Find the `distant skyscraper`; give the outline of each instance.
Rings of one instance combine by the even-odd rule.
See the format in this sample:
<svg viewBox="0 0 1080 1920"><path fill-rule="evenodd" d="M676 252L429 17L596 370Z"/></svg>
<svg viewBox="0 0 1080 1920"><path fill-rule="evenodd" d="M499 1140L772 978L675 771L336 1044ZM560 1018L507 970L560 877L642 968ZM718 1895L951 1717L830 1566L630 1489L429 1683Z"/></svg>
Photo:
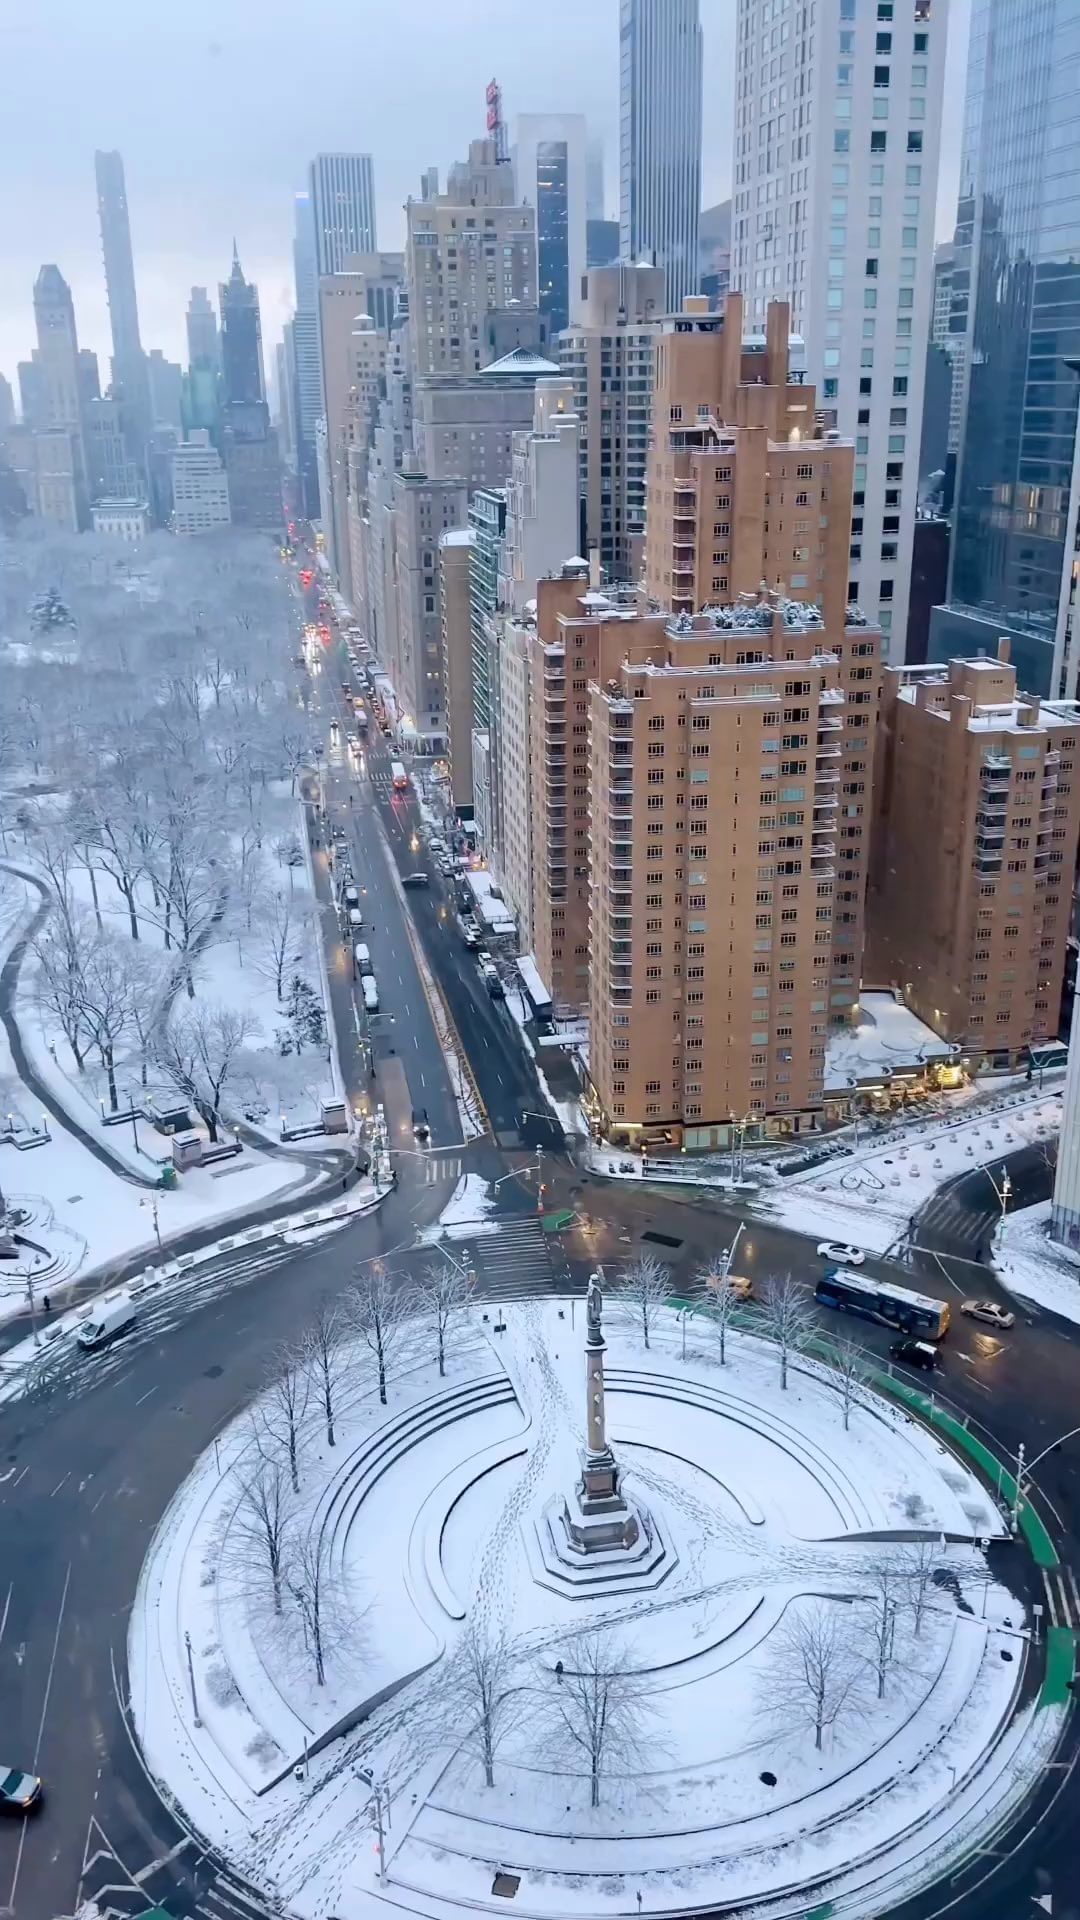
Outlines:
<svg viewBox="0 0 1080 1920"><path fill-rule="evenodd" d="M15 417L14 397L11 385L4 375L0 372L0 441L2 441L14 423Z"/></svg>
<svg viewBox="0 0 1080 1920"><path fill-rule="evenodd" d="M57 428L80 432L81 414L80 365L75 315L70 288L55 264L42 265L35 283L33 301L38 344L35 360L39 376L38 412L33 424L43 429Z"/></svg>
<svg viewBox="0 0 1080 1920"><path fill-rule="evenodd" d="M85 408L92 401L99 398L101 393L98 359L96 353L91 349L83 347L78 350L78 368L81 406Z"/></svg>
<svg viewBox="0 0 1080 1920"><path fill-rule="evenodd" d="M320 514L318 464L316 456L316 423L322 414L322 369L319 331L318 288L311 194L299 191L294 197L294 234L293 247L295 306L291 340L291 375L293 382L297 464L304 510L312 518Z"/></svg>
<svg viewBox="0 0 1080 1920"><path fill-rule="evenodd" d="M186 318L189 367L220 370L220 350L217 318L205 287L192 287Z"/></svg>
<svg viewBox="0 0 1080 1920"><path fill-rule="evenodd" d="M144 440L150 423L148 376L140 336L129 215L122 158L117 151L99 151L94 154L100 227L113 348L113 377L128 404L129 415Z"/></svg>
<svg viewBox="0 0 1080 1920"><path fill-rule="evenodd" d="M967 358L966 401L961 419L948 604L932 614L931 659L995 650L998 636L1008 635L1019 684L1033 694L1076 697L1076 661L1071 661L1077 474L1074 470L1080 337L1080 8L1076 0L972 0L960 193L952 274L951 336L964 338Z"/></svg>
<svg viewBox="0 0 1080 1920"><path fill-rule="evenodd" d="M605 163L604 142L598 137L592 137L587 140L586 157L586 220L602 220L606 217L605 194Z"/></svg>
<svg viewBox="0 0 1080 1920"><path fill-rule="evenodd" d="M373 166L370 154L331 153L316 155L309 168L309 188L317 277L344 271L352 254L376 252L377 248Z"/></svg>
<svg viewBox="0 0 1080 1920"><path fill-rule="evenodd" d="M949 0L881 0L878 6L829 0L816 8L796 6L780 31L769 0L738 0L731 257L731 283L744 293L749 331L761 333L770 299L790 299L793 332L805 339L807 375L815 384L824 425L855 441L855 501L849 572L851 598L882 626L891 658L901 661L905 648L933 270L933 241Z"/></svg>
<svg viewBox="0 0 1080 1920"><path fill-rule="evenodd" d="M221 318L221 354L224 401L226 405L263 401L265 397L258 288L244 279L235 244L229 281L218 286Z"/></svg>
<svg viewBox="0 0 1080 1920"><path fill-rule="evenodd" d="M174 429L177 439L182 438L182 402L183 370L180 364L169 361L159 349L151 349L147 360L151 403L151 419L153 427L168 427Z"/></svg>
<svg viewBox="0 0 1080 1920"><path fill-rule="evenodd" d="M622 258L637 263L646 255L665 271L667 309L678 310L684 296L698 288L698 226L701 192L702 96L702 39L698 0L620 0L620 214Z"/></svg>
<svg viewBox="0 0 1080 1920"><path fill-rule="evenodd" d="M485 331L488 315L509 308L518 321L527 312L540 321L537 299L536 208L515 198L512 166L499 158L494 140L471 141L468 160L451 167L445 194L407 201L406 263L414 372L418 375L472 373L507 350L507 345L489 346Z"/></svg>
<svg viewBox="0 0 1080 1920"><path fill-rule="evenodd" d="M516 119L513 158L516 199L530 203L536 210L539 306L549 321L552 335L564 329L580 295L581 280L586 264L587 147L585 117L579 114L522 114Z"/></svg>

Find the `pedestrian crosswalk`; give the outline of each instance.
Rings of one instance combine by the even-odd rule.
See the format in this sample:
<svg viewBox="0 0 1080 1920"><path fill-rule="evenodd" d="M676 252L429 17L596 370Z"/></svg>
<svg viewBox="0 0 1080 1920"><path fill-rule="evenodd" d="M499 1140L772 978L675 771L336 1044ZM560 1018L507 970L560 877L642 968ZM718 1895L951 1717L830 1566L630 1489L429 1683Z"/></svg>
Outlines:
<svg viewBox="0 0 1080 1920"><path fill-rule="evenodd" d="M492 1299L498 1303L552 1293L566 1276L566 1265L559 1245L552 1246L538 1219L524 1217L500 1223L496 1232L456 1243L455 1252L476 1274L475 1295Z"/></svg>
<svg viewBox="0 0 1080 1920"><path fill-rule="evenodd" d="M434 1153L424 1161L423 1180L425 1185L432 1185L455 1182L461 1177L462 1169L461 1156Z"/></svg>

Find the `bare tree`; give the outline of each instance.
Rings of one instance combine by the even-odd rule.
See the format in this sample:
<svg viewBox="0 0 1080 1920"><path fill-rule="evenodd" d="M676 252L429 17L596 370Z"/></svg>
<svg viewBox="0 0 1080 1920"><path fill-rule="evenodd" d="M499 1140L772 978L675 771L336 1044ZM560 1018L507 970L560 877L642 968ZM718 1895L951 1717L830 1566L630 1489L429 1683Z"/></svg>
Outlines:
<svg viewBox="0 0 1080 1920"><path fill-rule="evenodd" d="M416 1280L412 1292L412 1303L415 1314L429 1332L434 1342L440 1376L444 1376L446 1353L468 1311L471 1291L468 1279L460 1268L447 1261L429 1265L425 1273Z"/></svg>
<svg viewBox="0 0 1080 1920"><path fill-rule="evenodd" d="M168 1073L182 1093L194 1104L208 1129L211 1141L216 1143L224 1093L246 1041L260 1031L257 1019L218 1003L201 1003L174 1015L155 1040L155 1056L160 1066Z"/></svg>
<svg viewBox="0 0 1080 1920"><path fill-rule="evenodd" d="M720 1365L726 1364L726 1339L728 1331L734 1322L740 1300L732 1283L724 1262L718 1266L710 1264L701 1270L699 1277L706 1290L707 1310L704 1316L705 1323L718 1341Z"/></svg>
<svg viewBox="0 0 1080 1920"><path fill-rule="evenodd" d="M626 1774L645 1763L646 1740L655 1749L655 1736L649 1731L654 1715L643 1694L642 1676L629 1670L626 1651L612 1635L597 1628L574 1639L569 1648L549 1702L546 1727L553 1750L571 1764L585 1757L590 1783L590 1805L599 1806L601 1781L610 1772Z"/></svg>
<svg viewBox="0 0 1080 1920"><path fill-rule="evenodd" d="M346 1370L347 1359L345 1318L340 1303L325 1298L320 1304L315 1317L304 1338L302 1351L314 1395L320 1406L325 1422L328 1446L335 1446L335 1415L339 1385Z"/></svg>
<svg viewBox="0 0 1080 1920"><path fill-rule="evenodd" d="M613 1300L618 1312L641 1330L646 1348L650 1346L650 1335L670 1294L670 1273L668 1267L651 1255L642 1255L626 1263L619 1271L619 1289Z"/></svg>
<svg viewBox="0 0 1080 1920"><path fill-rule="evenodd" d="M900 1555L890 1555L879 1560L864 1573L868 1589L864 1597L862 1631L866 1652L866 1662L874 1674L878 1700L884 1697L888 1678L897 1661L896 1640L898 1614L907 1597L905 1570Z"/></svg>
<svg viewBox="0 0 1080 1920"><path fill-rule="evenodd" d="M844 1430L849 1430L852 1409L866 1402L868 1354L860 1343L849 1336L830 1345L828 1361L835 1377L834 1384L842 1402Z"/></svg>
<svg viewBox="0 0 1080 1920"><path fill-rule="evenodd" d="M816 1317L810 1296L791 1273L770 1278L767 1283L763 1300L757 1312L762 1330L776 1345L780 1356L781 1388L786 1391L788 1383L788 1369L790 1357L804 1349L815 1324Z"/></svg>
<svg viewBox="0 0 1080 1920"><path fill-rule="evenodd" d="M367 1347L375 1365L381 1404L387 1404L387 1383L410 1323L410 1299L400 1284L395 1284L380 1261L376 1261L361 1269L348 1297L348 1311L352 1330L360 1342Z"/></svg>
<svg viewBox="0 0 1080 1920"><path fill-rule="evenodd" d="M141 1085L145 1088L148 1083L148 1066L159 1024L167 1012L168 990L172 980L172 967L158 952L141 943L139 948L125 956L129 990L131 1022L139 1047Z"/></svg>
<svg viewBox="0 0 1080 1920"><path fill-rule="evenodd" d="M845 1629L843 1603L818 1600L792 1602L770 1642L771 1654L763 1674L762 1703L766 1716L785 1726L793 1720L813 1728L816 1750L821 1751L824 1737L844 1716L861 1710L863 1671L850 1646L850 1629Z"/></svg>
<svg viewBox="0 0 1080 1920"><path fill-rule="evenodd" d="M291 1531L287 1537L283 1571L285 1587L294 1601L302 1627L304 1644L314 1665L316 1682L320 1686L325 1684L327 1651L331 1648L339 1656L349 1649L356 1652L359 1618L352 1606L345 1584L332 1559L330 1531L319 1526Z"/></svg>
<svg viewBox="0 0 1080 1920"><path fill-rule="evenodd" d="M433 1706L435 1729L439 1740L466 1747L483 1766L486 1786L494 1786L496 1757L503 1743L519 1723L521 1699L527 1676L522 1646L509 1636L504 1625L493 1627L473 1615L442 1667Z"/></svg>
<svg viewBox="0 0 1080 1920"><path fill-rule="evenodd" d="M278 1448L269 1451L263 1443L264 1436L254 1427L253 1442L236 1471L241 1492L226 1542L227 1558L253 1590L261 1591L269 1578L275 1614L282 1613L282 1577L286 1537L294 1509L292 1484L285 1454Z"/></svg>
<svg viewBox="0 0 1080 1920"><path fill-rule="evenodd" d="M284 1001L286 982L302 957L302 936L303 916L289 895L275 893L260 915L259 936L259 956L256 961L257 970L274 983L278 1005Z"/></svg>
<svg viewBox="0 0 1080 1920"><path fill-rule="evenodd" d="M278 1353L268 1389L258 1404L255 1415L258 1447L269 1459L287 1457L291 1487L294 1494L299 1492L299 1456L302 1428L310 1400L310 1377L300 1358L286 1347Z"/></svg>
<svg viewBox="0 0 1080 1920"><path fill-rule="evenodd" d="M108 937L99 937L90 950L83 971L82 1019L86 1032L97 1049L107 1076L110 1110L115 1114L118 1104L114 1051L130 1030L132 997L126 959Z"/></svg>
<svg viewBox="0 0 1080 1920"><path fill-rule="evenodd" d="M904 1590L904 1603L910 1612L914 1634L917 1638L921 1633L924 1618L936 1586L936 1575L941 1563L941 1546L938 1538L927 1538L904 1545L899 1555L899 1570Z"/></svg>
<svg viewBox="0 0 1080 1920"><path fill-rule="evenodd" d="M57 917L50 916L32 945L37 965L35 989L39 1005L57 1020L81 1074L85 1069L85 1054L90 1041L85 1022L85 963L91 936L84 927L82 917L68 909Z"/></svg>
<svg viewBox="0 0 1080 1920"><path fill-rule="evenodd" d="M140 940L136 887L145 863L143 837L122 791L117 787L108 787L90 797L89 810L97 863L112 878L126 905L130 936L134 943Z"/></svg>

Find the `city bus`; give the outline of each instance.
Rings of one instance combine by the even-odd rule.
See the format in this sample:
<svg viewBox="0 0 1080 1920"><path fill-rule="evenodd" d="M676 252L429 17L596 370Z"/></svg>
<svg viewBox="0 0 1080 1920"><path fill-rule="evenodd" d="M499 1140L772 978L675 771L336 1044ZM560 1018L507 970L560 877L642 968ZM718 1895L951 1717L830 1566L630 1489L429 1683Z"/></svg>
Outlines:
<svg viewBox="0 0 1080 1920"><path fill-rule="evenodd" d="M408 787L408 777L403 763L399 760L393 759L391 763L391 774L393 787L399 791Z"/></svg>
<svg viewBox="0 0 1080 1920"><path fill-rule="evenodd" d="M875 1320L882 1324L933 1340L940 1339L948 1329L950 1318L948 1303L890 1282L880 1281L847 1269L832 1269L815 1286L815 1298L821 1304L839 1311L853 1312Z"/></svg>

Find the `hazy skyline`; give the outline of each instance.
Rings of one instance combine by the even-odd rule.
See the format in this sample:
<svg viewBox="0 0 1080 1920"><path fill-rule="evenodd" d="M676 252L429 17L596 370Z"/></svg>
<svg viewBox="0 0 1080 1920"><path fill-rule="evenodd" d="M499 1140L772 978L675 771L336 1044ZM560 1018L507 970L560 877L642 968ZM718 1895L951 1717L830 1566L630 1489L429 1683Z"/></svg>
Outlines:
<svg viewBox="0 0 1080 1920"><path fill-rule="evenodd" d="M373 153L381 247L402 246L405 202L428 164L445 171L483 131L485 83L494 75L502 84L506 114L547 109L584 112L605 146L607 211L618 212L618 0L551 0L542 12L503 0L401 0L392 8L380 0L312 0L302 11L279 0L194 0L147 10L142 0L105 0L90 10L72 0L41 0L2 29L0 47L9 81L0 129L0 163L8 212L0 239L0 369L11 381L34 344L32 288L40 264L55 261L73 289L80 343L98 352L104 385L111 351L94 183L94 149L117 147L125 163L143 344L185 361L184 312L192 283L216 289L228 274L234 234L245 274L259 284L267 364L291 307L292 197L314 152L331 148ZM705 55L703 204L730 194L735 0L701 0ZM969 0L953 0L937 234L950 235L955 213Z"/></svg>

